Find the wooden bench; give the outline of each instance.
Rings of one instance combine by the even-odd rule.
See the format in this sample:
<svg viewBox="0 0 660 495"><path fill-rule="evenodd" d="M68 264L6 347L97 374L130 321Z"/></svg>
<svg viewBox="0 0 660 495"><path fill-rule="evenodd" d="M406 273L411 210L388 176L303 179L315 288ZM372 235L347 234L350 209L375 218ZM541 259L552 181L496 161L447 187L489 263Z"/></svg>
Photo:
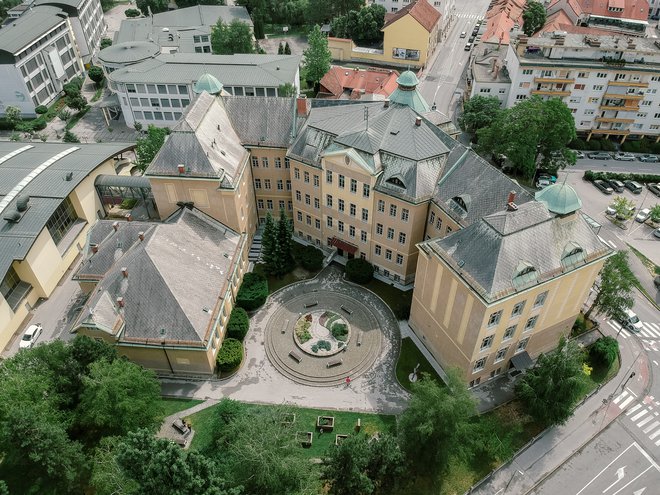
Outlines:
<svg viewBox="0 0 660 495"><path fill-rule="evenodd" d="M340 306L343 311L350 315L353 311L349 309L342 305Z"/></svg>
<svg viewBox="0 0 660 495"><path fill-rule="evenodd" d="M303 306L306 308L308 308L313 307L318 305L318 301L312 301L314 302L307 303Z"/></svg>
<svg viewBox="0 0 660 495"><path fill-rule="evenodd" d="M343 364L343 359L341 358L337 358L329 361L326 365L327 368L329 368Z"/></svg>
<svg viewBox="0 0 660 495"><path fill-rule="evenodd" d="M289 324L289 320L287 319L284 324L281 330L282 335L283 334L286 333L286 330Z"/></svg>
<svg viewBox="0 0 660 495"><path fill-rule="evenodd" d="M292 350L292 351L289 352L289 356L299 363L302 361L302 356L300 356L297 352Z"/></svg>
<svg viewBox="0 0 660 495"><path fill-rule="evenodd" d="M362 342L363 332L361 331L359 331L357 337L356 345L359 346L361 346Z"/></svg>

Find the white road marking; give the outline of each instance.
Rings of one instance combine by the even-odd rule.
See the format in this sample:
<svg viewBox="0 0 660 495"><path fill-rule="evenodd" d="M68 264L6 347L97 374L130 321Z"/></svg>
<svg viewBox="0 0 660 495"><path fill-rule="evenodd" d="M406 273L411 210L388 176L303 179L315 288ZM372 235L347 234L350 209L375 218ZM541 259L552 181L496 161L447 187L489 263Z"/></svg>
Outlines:
<svg viewBox="0 0 660 495"><path fill-rule="evenodd" d="M650 338L651 337L650 334L647 333L645 329L641 329L638 333L644 337L646 338Z"/></svg>
<svg viewBox="0 0 660 495"><path fill-rule="evenodd" d="M625 389L635 397L637 397L637 394L636 394L631 390L628 388Z"/></svg>
<svg viewBox="0 0 660 495"><path fill-rule="evenodd" d="M657 366L658 366L658 362L654 360L653 359L653 363Z"/></svg>
<svg viewBox="0 0 660 495"><path fill-rule="evenodd" d="M642 324L647 331L648 332L652 335L657 338L660 338L660 331L654 330L650 324L645 322L642 322Z"/></svg>
<svg viewBox="0 0 660 495"><path fill-rule="evenodd" d="M651 425L644 429L642 433L647 434L654 429L659 425L660 425L660 421L654 421Z"/></svg>
<svg viewBox="0 0 660 495"><path fill-rule="evenodd" d="M634 397L630 396L623 402L618 406L622 409L622 410L626 408L628 404L634 400ZM640 406L641 408L641 405ZM634 409L633 410L634 412Z"/></svg>
<svg viewBox="0 0 660 495"><path fill-rule="evenodd" d="M652 440L658 436L659 434L660 436L660 429L647 437L651 440Z"/></svg>
<svg viewBox="0 0 660 495"><path fill-rule="evenodd" d="M628 395L628 393L629 392L625 391L624 392L614 399L613 402L614 404L618 404L618 403L620 400Z"/></svg>
<svg viewBox="0 0 660 495"><path fill-rule="evenodd" d="M636 416L631 417L631 421L635 422L636 421L643 416L649 412L647 409L643 409L642 411L635 415Z"/></svg>
<svg viewBox="0 0 660 495"><path fill-rule="evenodd" d="M640 428L649 422L654 419L654 416L650 415L649 416L638 423L637 423L636 427Z"/></svg>
<svg viewBox="0 0 660 495"><path fill-rule="evenodd" d="M633 413L638 409L642 407L642 405L641 404L637 404L630 410L625 414L628 416Z"/></svg>
<svg viewBox="0 0 660 495"><path fill-rule="evenodd" d="M642 472L625 485L611 495L616 495L627 487L639 478L653 467L654 466L650 466Z"/></svg>
<svg viewBox="0 0 660 495"><path fill-rule="evenodd" d="M649 322L648 325L652 326L655 329L659 331L660 331L660 326L658 324Z"/></svg>

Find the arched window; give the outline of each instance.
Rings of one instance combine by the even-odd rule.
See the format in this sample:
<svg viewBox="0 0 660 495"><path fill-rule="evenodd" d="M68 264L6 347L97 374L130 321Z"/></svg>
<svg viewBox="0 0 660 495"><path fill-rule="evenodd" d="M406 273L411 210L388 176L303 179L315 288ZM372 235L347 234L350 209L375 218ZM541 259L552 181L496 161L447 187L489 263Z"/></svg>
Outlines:
<svg viewBox="0 0 660 495"><path fill-rule="evenodd" d="M522 289L536 282L538 278L538 274L536 269L530 264L522 261L518 264L512 282L517 291L518 290Z"/></svg>

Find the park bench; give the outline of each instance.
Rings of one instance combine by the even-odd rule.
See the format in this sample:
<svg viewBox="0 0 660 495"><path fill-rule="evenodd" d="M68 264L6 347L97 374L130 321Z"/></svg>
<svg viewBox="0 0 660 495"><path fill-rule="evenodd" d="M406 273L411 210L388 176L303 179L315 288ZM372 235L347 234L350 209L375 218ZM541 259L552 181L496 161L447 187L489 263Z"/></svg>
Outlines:
<svg viewBox="0 0 660 495"><path fill-rule="evenodd" d="M318 305L318 301L312 301L314 302L307 303L303 306L306 308L308 308L313 307Z"/></svg>
<svg viewBox="0 0 660 495"><path fill-rule="evenodd" d="M363 331L359 331L357 337L357 343L356 341L357 346L361 346L362 342Z"/></svg>
<svg viewBox="0 0 660 495"><path fill-rule="evenodd" d="M288 326L289 322L289 320L287 319L281 329L281 332L282 334L286 333L286 330Z"/></svg>
<svg viewBox="0 0 660 495"><path fill-rule="evenodd" d="M336 358L329 361L328 362L326 366L328 368L329 368L340 365L343 363L343 359L341 358Z"/></svg>
<svg viewBox="0 0 660 495"><path fill-rule="evenodd" d="M185 436L189 434L190 430L186 424L180 419L176 419L172 424L173 427L180 433Z"/></svg>
<svg viewBox="0 0 660 495"><path fill-rule="evenodd" d="M353 311L349 309L342 305L341 304L341 309L348 314L351 315Z"/></svg>
<svg viewBox="0 0 660 495"><path fill-rule="evenodd" d="M302 361L302 357L295 351L293 350L289 352L289 356L299 363Z"/></svg>

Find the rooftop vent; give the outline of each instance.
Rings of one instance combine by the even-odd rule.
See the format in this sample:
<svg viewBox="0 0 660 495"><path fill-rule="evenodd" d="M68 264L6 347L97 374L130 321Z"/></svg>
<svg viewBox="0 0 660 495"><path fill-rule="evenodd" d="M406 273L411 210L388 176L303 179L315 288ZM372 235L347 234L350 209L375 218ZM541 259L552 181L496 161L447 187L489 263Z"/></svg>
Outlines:
<svg viewBox="0 0 660 495"><path fill-rule="evenodd" d="M90 246L92 253L97 253L99 248L97 243L91 243Z"/></svg>
<svg viewBox="0 0 660 495"><path fill-rule="evenodd" d="M142 231L138 232L138 236L140 241L143 241L144 239L144 233L145 232Z"/></svg>
<svg viewBox="0 0 660 495"><path fill-rule="evenodd" d="M19 212L15 210L10 210L4 217L5 220L12 223L16 223L21 219L21 215Z"/></svg>
<svg viewBox="0 0 660 495"><path fill-rule="evenodd" d="M116 222L113 222L112 226L115 231L117 231L119 227L119 222L115 221Z"/></svg>
<svg viewBox="0 0 660 495"><path fill-rule="evenodd" d="M415 120L415 126L421 126L422 121L421 117L416 117Z"/></svg>
<svg viewBox="0 0 660 495"><path fill-rule="evenodd" d="M25 212L28 208L29 200L29 196L25 195L21 195L17 198L16 207L19 213L20 212Z"/></svg>
<svg viewBox="0 0 660 495"><path fill-rule="evenodd" d="M183 164L178 164L177 166L179 175L180 174L184 174L185 172L185 165Z"/></svg>
<svg viewBox="0 0 660 495"><path fill-rule="evenodd" d="M128 268L126 267L122 267L121 270L122 274L124 278L128 278Z"/></svg>
<svg viewBox="0 0 660 495"><path fill-rule="evenodd" d="M118 297L116 300L117 305L119 308L123 308L125 304L124 302L124 298L122 297Z"/></svg>
<svg viewBox="0 0 660 495"><path fill-rule="evenodd" d="M69 172L65 175L64 180L67 181L71 181L73 178L73 172Z"/></svg>

